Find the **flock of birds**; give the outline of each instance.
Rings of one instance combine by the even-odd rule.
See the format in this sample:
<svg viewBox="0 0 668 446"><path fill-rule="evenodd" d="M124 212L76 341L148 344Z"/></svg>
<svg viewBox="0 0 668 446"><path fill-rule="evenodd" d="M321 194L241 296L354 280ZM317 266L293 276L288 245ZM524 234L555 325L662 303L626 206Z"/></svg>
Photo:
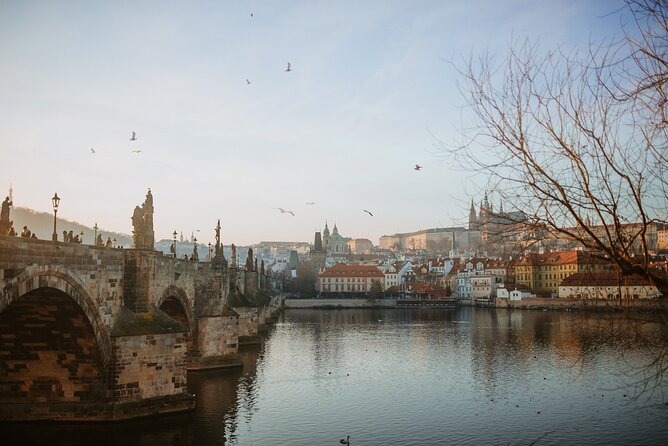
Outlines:
<svg viewBox="0 0 668 446"><path fill-rule="evenodd" d="M273 208L277 210L282 214L289 214L295 216L294 211L280 207ZM291 62L287 62L287 66L284 72L291 72L293 71ZM132 142L137 140L136 132L132 130L130 141ZM423 166L416 164L414 168L415 171L421 171L423 168ZM367 213L369 216L373 217L374 214L370 211L366 209L363 209L363 212ZM142 151L139 149L133 149L132 153L136 154L140 154ZM316 205L316 202L306 202L305 205ZM251 83L250 79L246 78L247 85L250 85ZM95 154L97 152L91 147L91 154ZM254 14L251 12L249 17L253 18Z"/></svg>
<svg viewBox="0 0 668 446"><path fill-rule="evenodd" d="M276 207L272 209L274 209L278 210L281 214L291 214L289 215L295 216L295 215L294 211L280 207ZM423 166L416 164L414 168L412 168L416 171L421 171L423 168ZM372 212L366 209L363 209L363 212L367 213L369 216L373 217L374 215ZM315 205L318 203L310 201L305 203L305 205ZM288 62L288 69L290 68L290 64Z"/></svg>
<svg viewBox="0 0 668 446"><path fill-rule="evenodd" d="M137 139L136 132L132 130L131 135L129 141L136 141ZM137 154L138 154L143 152L139 149L134 149L130 152ZM92 154L96 154L96 153L95 149L91 147L90 149L91 153Z"/></svg>

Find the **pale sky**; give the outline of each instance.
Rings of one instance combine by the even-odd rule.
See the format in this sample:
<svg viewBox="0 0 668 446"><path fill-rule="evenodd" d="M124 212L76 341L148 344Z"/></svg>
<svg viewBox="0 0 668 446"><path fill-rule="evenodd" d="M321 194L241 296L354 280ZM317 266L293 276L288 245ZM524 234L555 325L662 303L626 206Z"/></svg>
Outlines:
<svg viewBox="0 0 668 446"><path fill-rule="evenodd" d="M439 150L435 138L453 142L468 116L457 84L462 82L453 64L486 50L501 57L512 39L540 40L543 47L586 48L589 41L619 36L621 0L361 1L84 1L0 1L0 191L14 187L14 205L49 212L54 191L62 198L58 216L109 230L130 233L133 208L143 202L148 187L154 195L156 239L169 238L175 229L187 235L200 228L199 241L213 241L216 219L221 218L223 243L244 245L266 240L311 242L315 231L336 223L342 236L371 239L376 245L380 235L465 223L476 180L456 170ZM295 216L278 212L277 206L294 211ZM412 169L416 163L425 167L420 173ZM135 130L138 141L128 141ZM285 73L289 61L293 71Z"/></svg>

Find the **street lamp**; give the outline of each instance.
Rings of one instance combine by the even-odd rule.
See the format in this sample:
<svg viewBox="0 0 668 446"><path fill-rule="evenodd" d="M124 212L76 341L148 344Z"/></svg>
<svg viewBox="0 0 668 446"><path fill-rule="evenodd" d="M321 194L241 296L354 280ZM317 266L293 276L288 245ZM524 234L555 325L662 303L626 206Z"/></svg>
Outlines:
<svg viewBox="0 0 668 446"><path fill-rule="evenodd" d="M99 229L96 221L95 224L93 228L94 230L94 241L93 245L98 246L97 239L97 230Z"/></svg>
<svg viewBox="0 0 668 446"><path fill-rule="evenodd" d="M210 242L208 244L208 249L209 261L211 261L212 248L210 247L212 246Z"/></svg>
<svg viewBox="0 0 668 446"><path fill-rule="evenodd" d="M176 251L176 245L177 235L177 231L175 230L172 235L173 235L173 250L174 258L176 259L177 256Z"/></svg>
<svg viewBox="0 0 668 446"><path fill-rule="evenodd" d="M58 236L56 230L56 220L57 212L60 200L60 199L57 195L57 193L54 193L54 197L52 198L52 202L54 213L54 224L53 228L52 241L55 241L54 242L58 241Z"/></svg>

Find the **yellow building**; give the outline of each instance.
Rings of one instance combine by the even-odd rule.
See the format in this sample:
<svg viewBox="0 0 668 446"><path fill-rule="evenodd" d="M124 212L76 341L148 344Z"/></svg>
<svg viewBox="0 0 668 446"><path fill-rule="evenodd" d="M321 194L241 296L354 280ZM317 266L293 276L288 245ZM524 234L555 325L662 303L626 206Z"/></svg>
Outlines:
<svg viewBox="0 0 668 446"><path fill-rule="evenodd" d="M515 283L525 285L537 295L554 297L558 295L560 283L569 276L575 273L589 271L609 271L613 269L612 264L590 254L590 253L578 250L570 250L572 251L554 252L541 254L535 253L529 254L518 261L515 267Z"/></svg>

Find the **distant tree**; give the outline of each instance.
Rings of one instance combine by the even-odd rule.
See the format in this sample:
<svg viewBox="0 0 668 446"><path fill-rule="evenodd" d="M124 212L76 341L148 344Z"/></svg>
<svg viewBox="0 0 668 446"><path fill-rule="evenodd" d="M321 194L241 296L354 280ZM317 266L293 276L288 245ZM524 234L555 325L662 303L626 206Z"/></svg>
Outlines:
<svg viewBox="0 0 668 446"><path fill-rule="evenodd" d="M316 267L311 261L306 261L299 264L296 269L296 279L295 284L297 292L298 291L303 295L310 296L314 295L316 292L317 272Z"/></svg>
<svg viewBox="0 0 668 446"><path fill-rule="evenodd" d="M374 300L382 296L383 292L383 286L380 280L376 279L372 279L370 290L368 294L370 300Z"/></svg>

